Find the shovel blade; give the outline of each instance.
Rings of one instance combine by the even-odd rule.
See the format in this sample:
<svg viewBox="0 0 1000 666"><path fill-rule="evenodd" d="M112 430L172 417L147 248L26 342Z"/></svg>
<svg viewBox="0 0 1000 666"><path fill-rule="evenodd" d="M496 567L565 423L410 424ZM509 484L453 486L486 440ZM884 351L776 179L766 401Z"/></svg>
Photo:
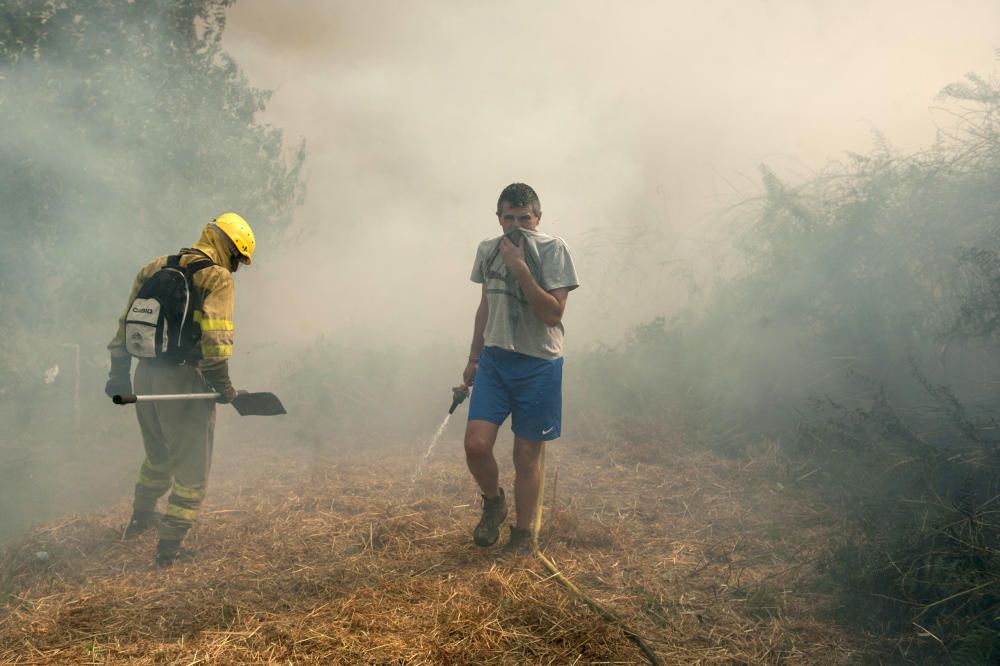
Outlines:
<svg viewBox="0 0 1000 666"><path fill-rule="evenodd" d="M268 392L248 392L246 393L241 393L233 400L232 404L241 416L253 415L262 416L268 416L285 414L287 413L279 398L275 394Z"/></svg>

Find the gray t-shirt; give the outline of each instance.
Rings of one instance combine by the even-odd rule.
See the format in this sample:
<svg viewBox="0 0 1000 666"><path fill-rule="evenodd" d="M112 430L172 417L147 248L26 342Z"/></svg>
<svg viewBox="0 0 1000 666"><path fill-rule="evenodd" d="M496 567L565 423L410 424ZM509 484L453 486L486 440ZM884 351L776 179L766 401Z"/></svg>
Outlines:
<svg viewBox="0 0 1000 666"><path fill-rule="evenodd" d="M554 359L563 356L564 329L561 323L552 327L546 325L531 309L514 275L509 272L498 251L503 235L480 242L471 276L473 282L485 285L489 312L484 334L484 344L544 359ZM525 239L525 259L535 279L544 290L549 291L559 288L575 289L579 284L569 249L561 238L533 231L521 229Z"/></svg>

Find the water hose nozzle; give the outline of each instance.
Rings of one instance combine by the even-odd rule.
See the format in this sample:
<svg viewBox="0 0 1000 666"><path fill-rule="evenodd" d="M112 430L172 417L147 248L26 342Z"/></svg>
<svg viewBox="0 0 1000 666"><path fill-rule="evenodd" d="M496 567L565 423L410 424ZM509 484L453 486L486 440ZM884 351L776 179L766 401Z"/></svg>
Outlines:
<svg viewBox="0 0 1000 666"><path fill-rule="evenodd" d="M448 411L449 414L453 414L456 408L469 397L469 389L462 387L453 387L453 401L449 410Z"/></svg>

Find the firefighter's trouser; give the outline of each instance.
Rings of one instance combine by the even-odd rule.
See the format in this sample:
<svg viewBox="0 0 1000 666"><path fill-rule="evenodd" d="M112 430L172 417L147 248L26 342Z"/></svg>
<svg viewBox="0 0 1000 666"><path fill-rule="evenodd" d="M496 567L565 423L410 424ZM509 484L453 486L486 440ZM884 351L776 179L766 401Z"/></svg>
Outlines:
<svg viewBox="0 0 1000 666"><path fill-rule="evenodd" d="M140 402L135 405L146 454L135 489L134 510L139 511L154 511L159 498L171 490L167 506L159 528L160 539L181 540L196 520L199 507L205 495L211 461L215 420L215 402L211 400ZM137 395L152 394L201 393L210 391L197 368L187 365L167 365L152 361L140 361L135 374L134 390Z"/></svg>

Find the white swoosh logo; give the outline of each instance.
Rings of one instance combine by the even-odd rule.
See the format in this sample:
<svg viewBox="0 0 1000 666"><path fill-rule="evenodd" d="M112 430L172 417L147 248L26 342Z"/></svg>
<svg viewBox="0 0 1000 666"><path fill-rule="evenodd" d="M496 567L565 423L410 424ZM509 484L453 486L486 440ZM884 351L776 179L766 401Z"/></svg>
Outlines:
<svg viewBox="0 0 1000 666"><path fill-rule="evenodd" d="M542 431L541 433L542 435L546 435L553 431L555 427L551 427L547 429Z"/></svg>

